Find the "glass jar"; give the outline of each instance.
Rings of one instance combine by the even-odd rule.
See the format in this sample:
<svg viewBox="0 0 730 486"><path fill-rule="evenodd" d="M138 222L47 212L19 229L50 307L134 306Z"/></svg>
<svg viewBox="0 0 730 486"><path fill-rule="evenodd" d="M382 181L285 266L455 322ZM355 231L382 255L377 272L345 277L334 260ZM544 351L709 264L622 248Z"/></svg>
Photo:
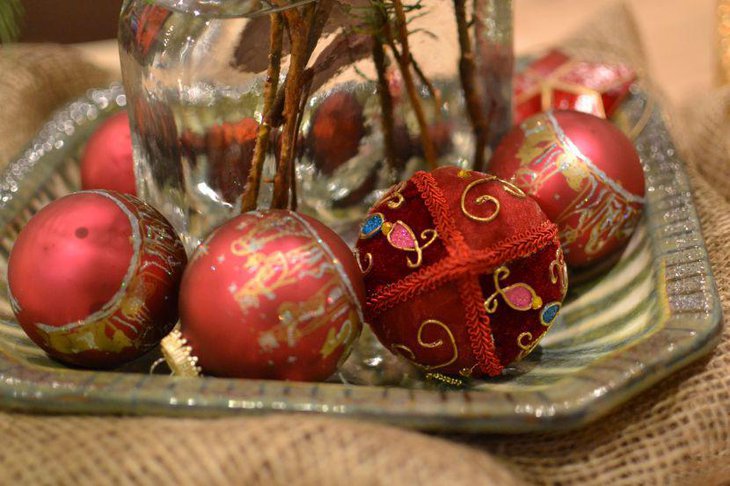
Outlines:
<svg viewBox="0 0 730 486"><path fill-rule="evenodd" d="M267 207L272 196L272 181L288 125L281 108L295 42L290 39L287 13L332 7L327 17L318 12L311 26L326 18L317 36L315 26L309 29L300 81L299 108L288 139L295 169L293 195L300 209L345 232L389 186L419 170L447 163L482 168L492 148L511 125L512 13L510 0L426 0L406 2L399 0L320 0L272 3L286 8L275 10L269 2L253 0L126 0L122 9L119 38L123 77L129 103L139 194L169 218L190 251L216 226L240 212L251 168L263 160L257 204ZM267 103L265 94L275 62L270 56L279 26L282 31L278 83L274 103ZM250 193L244 206L250 208Z"/></svg>

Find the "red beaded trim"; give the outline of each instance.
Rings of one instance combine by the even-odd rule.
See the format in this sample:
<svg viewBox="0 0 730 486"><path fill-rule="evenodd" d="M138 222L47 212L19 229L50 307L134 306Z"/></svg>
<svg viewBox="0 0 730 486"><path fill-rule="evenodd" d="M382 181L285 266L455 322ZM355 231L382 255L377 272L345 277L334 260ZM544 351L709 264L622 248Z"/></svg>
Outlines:
<svg viewBox="0 0 730 486"><path fill-rule="evenodd" d="M466 322L472 351L479 363L481 371L491 376L497 376L502 372L503 366L495 353L495 346L490 324L490 320L482 304L483 298L481 288L477 278L467 276L462 279L459 286L462 303L465 309Z"/></svg>
<svg viewBox="0 0 730 486"><path fill-rule="evenodd" d="M457 229L452 218L449 213L448 207L448 203L435 178L429 173L418 171L412 178L413 182L421 195L426 206L434 221L434 224L447 250L451 254L463 254L467 252L468 248L462 234Z"/></svg>

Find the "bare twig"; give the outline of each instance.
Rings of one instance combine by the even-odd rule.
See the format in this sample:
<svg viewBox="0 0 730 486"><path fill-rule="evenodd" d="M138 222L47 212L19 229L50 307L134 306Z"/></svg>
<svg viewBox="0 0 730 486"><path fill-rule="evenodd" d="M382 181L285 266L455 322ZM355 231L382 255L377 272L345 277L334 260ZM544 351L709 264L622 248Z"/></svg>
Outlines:
<svg viewBox="0 0 730 486"><path fill-rule="evenodd" d="M437 153L429 133L426 119L411 71L411 54L408 40L407 21L403 5L401 0L393 0L396 32L401 49L400 54L395 47L394 37L388 21L384 27L385 33L400 69L408 96L419 126L421 142L424 150L424 157L429 167L434 170L437 166Z"/></svg>
<svg viewBox="0 0 730 486"><path fill-rule="evenodd" d="M462 87L464 93L467 112L472 125L472 129L476 140L473 167L476 170L484 171L485 167L485 150L488 138L488 121L484 113L484 107L476 85L476 68L474 55L469 34L469 24L466 17L465 0L454 0L454 6L461 54L459 64L459 69Z"/></svg>
<svg viewBox="0 0 730 486"><path fill-rule="evenodd" d="M252 166L248 175L247 184L242 200L241 212L246 212L256 209L260 189L262 172L269 144L271 128L272 108L278 88L282 53L283 31L283 20L280 13L276 13L271 16L270 46L269 63L264 91L264 104L262 122L258 130Z"/></svg>
<svg viewBox="0 0 730 486"><path fill-rule="evenodd" d="M375 32L372 36L372 55L377 74L378 92L381 108L381 122L383 131L385 158L386 162L391 168L395 168L397 163L396 156L394 134L394 118L393 101L386 76L386 57L381 38L378 34L382 28L388 21L385 13L380 10L375 10L375 17L376 27Z"/></svg>
<svg viewBox="0 0 730 486"><path fill-rule="evenodd" d="M303 82L303 86L299 109L298 108L295 126L295 135L293 145L296 153L293 157L294 162L298 156L299 146L299 140L301 125L305 108L311 92L313 77L311 76L306 76ZM296 164L291 162L290 177L290 182L291 198L289 206L292 211L296 211L298 204L297 195Z"/></svg>
<svg viewBox="0 0 730 486"><path fill-rule="evenodd" d="M296 207L296 202L290 203L290 194L296 198L296 191L294 178L297 141L299 126L301 122L300 114L308 97L308 91L314 73L312 69L307 69L306 66L315 48L334 5L334 0L320 0L315 3L308 4L300 10L296 9L283 10L283 15L287 22L291 48L290 66L287 75L284 88L277 97L274 105L275 115L281 93L283 92L283 117L284 127L282 131L281 151L274 181L274 190L271 207L276 208ZM285 5L285 0L278 0L281 5Z"/></svg>
<svg viewBox="0 0 730 486"><path fill-rule="evenodd" d="M424 73L413 56L411 54L411 64L415 72L423 84L425 85L431 96L434 104L434 116L436 121L440 121L441 114L442 100L440 91L437 89Z"/></svg>
<svg viewBox="0 0 730 486"><path fill-rule="evenodd" d="M335 2L334 0L320 0L313 4L308 4L305 8L308 12L307 18L308 34L306 42L306 48L304 65L305 67L314 50L326 24ZM283 116L285 101L285 91L283 88L278 94L274 105L272 121L276 127L283 123ZM307 69L307 76L313 76L311 69ZM282 0L278 0L278 4L283 7L285 4ZM294 9L285 11L285 15L290 12L297 12ZM289 72L285 81L285 85L288 84Z"/></svg>
<svg viewBox="0 0 730 486"><path fill-rule="evenodd" d="M275 177L271 207L275 209L283 209L288 207L291 185L290 179L292 171L290 165L294 163L296 130L296 119L300 101L302 85L302 76L307 60L306 55L309 30L309 20L315 8L315 4L308 4L304 9L304 18L296 9L286 10L282 13L286 17L291 46L291 53L289 69L284 87L284 106L283 110L284 124L282 132L281 150Z"/></svg>

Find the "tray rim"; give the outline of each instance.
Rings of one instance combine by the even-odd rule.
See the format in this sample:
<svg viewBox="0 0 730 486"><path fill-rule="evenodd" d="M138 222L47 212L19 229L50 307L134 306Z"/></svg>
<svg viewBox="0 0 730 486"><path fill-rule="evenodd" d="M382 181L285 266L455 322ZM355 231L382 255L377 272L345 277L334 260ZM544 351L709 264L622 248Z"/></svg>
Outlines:
<svg viewBox="0 0 730 486"><path fill-rule="evenodd" d="M216 416L278 412L316 413L356 419L364 418L412 428L458 432L486 432L509 433L557 431L578 428L599 418L679 369L709 353L718 344L722 327L720 302L684 164L677 155L676 172L656 174L655 186L670 186L673 190L660 196L648 192L645 218L655 266L663 278L665 268L700 265L705 281L700 308L678 311L671 308L672 298L681 298L681 293L668 291L663 297L669 314L664 325L650 336L623 350L620 356L603 358L574 373L568 386L553 387L543 391L431 390L325 383L306 383L210 378L203 379L107 372L70 370L45 371L28 367L0 350L0 408L29 412L194 416ZM21 198L23 191L28 199L56 171L100 118L108 116L126 105L122 87L116 82L106 88L95 89L56 112L20 154L0 175L0 224L7 225L25 206ZM685 225L684 233L697 233L698 241L667 251L661 245L679 234L659 234L674 225ZM660 223L664 204L686 207L684 219ZM666 117L657 105L653 105L649 123L661 123L666 131ZM580 380L593 383L593 398L586 402L585 385L577 387ZM671 359L666 360L667 353L657 353L657 346L672 347ZM71 116L81 110L92 110L94 117ZM74 119L73 131L58 121ZM583 390L580 396L575 394L575 388ZM32 176L33 187L26 181ZM50 139L55 143L44 145Z"/></svg>

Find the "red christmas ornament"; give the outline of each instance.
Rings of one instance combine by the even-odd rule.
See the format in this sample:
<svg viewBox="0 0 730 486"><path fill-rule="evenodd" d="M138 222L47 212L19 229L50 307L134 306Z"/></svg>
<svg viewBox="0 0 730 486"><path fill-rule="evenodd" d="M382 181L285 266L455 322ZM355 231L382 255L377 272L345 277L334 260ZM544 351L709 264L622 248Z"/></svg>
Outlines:
<svg viewBox="0 0 730 486"><path fill-rule="evenodd" d="M638 154L630 140L610 122L591 115L572 111L560 111L540 114L530 118L512 130L500 143L490 163L490 170L499 177L509 180L536 199L549 218L558 225L566 260L569 265L582 266L596 261L619 249L630 237L639 221L644 201L644 177Z"/></svg>
<svg viewBox="0 0 730 486"><path fill-rule="evenodd" d="M151 349L171 330L177 319L177 291L186 259L184 248L170 225L156 210L132 196L106 191L86 191L67 196L53 202L37 213L20 233L10 255L8 271L11 304L18 321L30 338L50 355L62 362L91 368L109 368L138 357Z"/></svg>
<svg viewBox="0 0 730 486"><path fill-rule="evenodd" d="M249 117L243 119L236 123L225 123L214 125L208 129L205 135L198 135L191 131L184 132L180 138L180 143L183 154L189 158L196 165L199 157L205 156L211 173L210 180L215 189L219 191L226 202L234 203L243 194L253 160L259 123L254 119Z"/></svg>
<svg viewBox="0 0 730 486"><path fill-rule="evenodd" d="M430 173L418 172L409 180L393 187L371 210L362 225L357 248L357 254L367 289L366 320L386 347L429 372L465 376L498 375L506 365L530 352L555 320L567 289L567 277L555 225L550 222L536 203L515 186L492 175L446 167Z"/></svg>
<svg viewBox="0 0 730 486"><path fill-rule="evenodd" d="M132 145L128 116L126 110L112 116L105 121L101 125L88 140L81 159L81 184L83 189L105 189L135 195L136 191Z"/></svg>
<svg viewBox="0 0 730 486"><path fill-rule="evenodd" d="M630 86L636 79L636 73L629 67L625 65L583 61L572 58L558 50L554 50L530 64L525 70L517 74L513 80L515 105L514 122L519 123L530 116L549 109L580 111L604 118L610 117L620 103L628 94Z"/></svg>
<svg viewBox="0 0 730 486"><path fill-rule="evenodd" d="M358 154L361 141L366 133L362 104L352 92L340 91L328 95L317 108L312 117L310 130L307 137L307 148L316 166L323 174L330 175L340 166Z"/></svg>
<svg viewBox="0 0 730 486"><path fill-rule="evenodd" d="M184 275L180 295L181 328L163 340L163 351L172 369L179 375L196 375L202 373L218 376L315 381L328 378L347 356L361 329L360 305L364 298L364 289L354 257L345 243L332 231L314 219L286 210L244 213L219 227L196 251Z"/></svg>

